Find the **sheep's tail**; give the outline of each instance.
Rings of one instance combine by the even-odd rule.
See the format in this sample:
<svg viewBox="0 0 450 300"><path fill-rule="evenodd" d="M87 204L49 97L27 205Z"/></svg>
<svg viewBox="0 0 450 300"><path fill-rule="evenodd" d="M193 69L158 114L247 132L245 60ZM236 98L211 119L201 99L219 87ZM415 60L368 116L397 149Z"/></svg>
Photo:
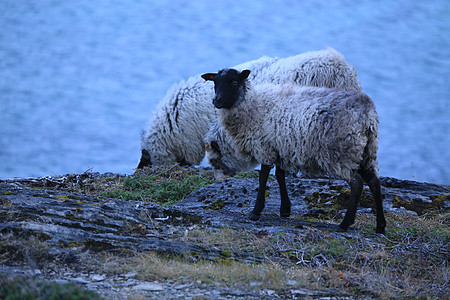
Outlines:
<svg viewBox="0 0 450 300"><path fill-rule="evenodd" d="M377 158L378 144L378 117L374 106L369 112L367 120L367 124L365 133L367 138L367 142L363 152L363 159L361 165L361 170L367 173L373 173L378 176L378 162Z"/></svg>

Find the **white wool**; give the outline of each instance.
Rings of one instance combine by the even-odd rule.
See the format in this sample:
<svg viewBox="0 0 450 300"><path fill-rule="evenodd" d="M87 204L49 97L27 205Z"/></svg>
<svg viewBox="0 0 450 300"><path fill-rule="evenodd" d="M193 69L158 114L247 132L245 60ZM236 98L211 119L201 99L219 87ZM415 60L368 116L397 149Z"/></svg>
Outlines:
<svg viewBox="0 0 450 300"><path fill-rule="evenodd" d="M266 68L261 72L252 76L253 70L249 68L252 72L249 78L254 84L267 82L276 84L293 83L304 86L326 87L347 90L352 90L361 91L361 86L357 79L357 73L353 66L348 63L343 55L332 48L318 51L312 51L285 58L279 59ZM234 68L238 70L244 69Z"/></svg>
<svg viewBox="0 0 450 300"><path fill-rule="evenodd" d="M158 165L169 164L177 162L184 162L192 164L198 164L202 159L204 155L204 146L202 142L203 137L210 123L216 116L216 112L210 101L205 101L212 98L215 92L210 88L205 87L203 78L196 76L172 86L158 107L153 117L149 122L148 129L142 133L141 145L142 149L146 149L150 153L152 165Z"/></svg>

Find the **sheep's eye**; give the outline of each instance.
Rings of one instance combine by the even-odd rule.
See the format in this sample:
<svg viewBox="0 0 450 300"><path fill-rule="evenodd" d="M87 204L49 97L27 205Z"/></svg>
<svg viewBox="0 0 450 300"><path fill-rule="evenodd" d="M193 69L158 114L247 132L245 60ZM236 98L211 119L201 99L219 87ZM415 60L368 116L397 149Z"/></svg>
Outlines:
<svg viewBox="0 0 450 300"><path fill-rule="evenodd" d="M238 84L237 80L232 80L231 83L234 87L235 86Z"/></svg>

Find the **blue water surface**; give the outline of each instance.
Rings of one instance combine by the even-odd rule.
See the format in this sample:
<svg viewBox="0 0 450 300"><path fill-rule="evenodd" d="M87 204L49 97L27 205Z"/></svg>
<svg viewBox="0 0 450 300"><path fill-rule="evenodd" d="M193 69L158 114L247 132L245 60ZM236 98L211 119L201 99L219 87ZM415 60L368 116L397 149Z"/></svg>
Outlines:
<svg viewBox="0 0 450 300"><path fill-rule="evenodd" d="M52 175L87 171L132 173L140 157L140 132L171 84L196 74L214 71L265 55L283 57L330 46L344 53L347 60L355 66L364 90L376 103L380 119L379 163L381 175L450 185L450 86L450 1L435 1L350 1L346 0L332 1L191 1L87 0L65 1L1 0L0 5L0 178Z"/></svg>

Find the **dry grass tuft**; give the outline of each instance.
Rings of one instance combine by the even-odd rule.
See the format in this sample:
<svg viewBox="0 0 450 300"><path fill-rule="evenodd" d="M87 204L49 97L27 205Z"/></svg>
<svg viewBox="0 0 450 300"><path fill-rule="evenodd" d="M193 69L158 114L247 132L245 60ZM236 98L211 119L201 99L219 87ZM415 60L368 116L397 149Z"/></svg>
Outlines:
<svg viewBox="0 0 450 300"><path fill-rule="evenodd" d="M271 262L259 265L224 260L215 262L202 260L193 261L192 257L164 257L152 252L147 252L138 254L131 258L119 260L115 258L108 261L105 265L107 271L114 273L121 273L133 270L137 272L139 279L148 281L161 280L176 280L180 282L200 282L208 284L212 283L229 286L249 286L253 283L258 283L257 286L263 288L279 289L286 286L286 281L288 277L284 267L276 263Z"/></svg>

